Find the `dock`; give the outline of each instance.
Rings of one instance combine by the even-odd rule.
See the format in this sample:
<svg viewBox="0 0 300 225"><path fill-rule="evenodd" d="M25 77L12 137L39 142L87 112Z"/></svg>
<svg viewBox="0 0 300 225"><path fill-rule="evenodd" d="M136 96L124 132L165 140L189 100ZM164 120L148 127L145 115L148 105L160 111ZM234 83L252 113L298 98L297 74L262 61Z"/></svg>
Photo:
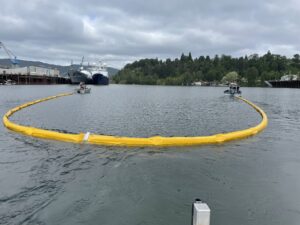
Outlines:
<svg viewBox="0 0 300 225"><path fill-rule="evenodd" d="M268 86L272 85L271 86L271 87L278 88L300 88L300 80L272 80L267 82Z"/></svg>
<svg viewBox="0 0 300 225"><path fill-rule="evenodd" d="M2 74L4 73L0 74L0 83L4 84L7 80L15 81L16 85L42 85L61 84L70 84L71 82L69 78L56 76L38 75L30 75L12 74Z"/></svg>

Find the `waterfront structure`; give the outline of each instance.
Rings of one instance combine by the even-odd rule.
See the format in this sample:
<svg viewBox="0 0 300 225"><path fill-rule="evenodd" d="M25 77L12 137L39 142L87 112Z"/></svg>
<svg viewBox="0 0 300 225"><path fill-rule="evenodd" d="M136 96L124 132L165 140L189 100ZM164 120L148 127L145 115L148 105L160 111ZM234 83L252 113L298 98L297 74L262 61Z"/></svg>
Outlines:
<svg viewBox="0 0 300 225"><path fill-rule="evenodd" d="M60 71L57 69L51 69L42 67L32 66L27 66L29 67L24 67L4 68L0 68L0 84L7 84L7 81L10 80L14 83L17 84L66 84L70 83L70 79L63 77L60 76Z"/></svg>
<svg viewBox="0 0 300 225"><path fill-rule="evenodd" d="M273 80L265 81L266 84L271 87L282 88L300 88L300 79L299 75L285 75L281 77L280 80Z"/></svg>
<svg viewBox="0 0 300 225"><path fill-rule="evenodd" d="M0 68L0 74L7 75L14 74L25 75L40 76L44 76L59 77L60 75L60 73L58 69L51 69L42 67L32 66L27 66L29 67L24 67L6 68Z"/></svg>

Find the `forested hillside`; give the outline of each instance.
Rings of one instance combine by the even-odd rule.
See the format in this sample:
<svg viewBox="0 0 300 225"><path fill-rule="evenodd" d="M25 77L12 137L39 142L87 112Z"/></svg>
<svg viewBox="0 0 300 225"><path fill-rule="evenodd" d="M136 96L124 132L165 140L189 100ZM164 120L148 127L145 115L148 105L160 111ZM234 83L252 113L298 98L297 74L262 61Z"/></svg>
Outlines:
<svg viewBox="0 0 300 225"><path fill-rule="evenodd" d="M268 52L262 56L254 55L236 58L227 55L217 56L211 58L208 56L201 56L197 58L193 58L190 52L188 55L182 54L179 60L177 57L175 60L167 59L165 61L156 59L143 59L126 65L114 78L115 83L132 84L168 85L191 85L193 82L198 81L221 83L224 76L230 72L237 72L238 75L237 80L241 85L250 86L263 86L265 80L278 79L285 74L300 74L300 58L299 54L295 54L293 58L288 58L284 56L272 54L271 52Z"/></svg>

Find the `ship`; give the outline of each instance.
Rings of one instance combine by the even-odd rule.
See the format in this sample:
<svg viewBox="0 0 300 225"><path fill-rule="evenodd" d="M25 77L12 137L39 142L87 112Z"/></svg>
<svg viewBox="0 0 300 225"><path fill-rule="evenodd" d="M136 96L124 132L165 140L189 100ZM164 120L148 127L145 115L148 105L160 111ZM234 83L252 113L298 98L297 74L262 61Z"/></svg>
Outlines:
<svg viewBox="0 0 300 225"><path fill-rule="evenodd" d="M68 72L68 77L69 75L72 84L79 84L82 82L86 84L103 85L107 85L109 84L109 80L107 68L106 64L100 61L97 63L89 64L85 67L82 62L79 68L74 68L74 66L71 66L71 68Z"/></svg>

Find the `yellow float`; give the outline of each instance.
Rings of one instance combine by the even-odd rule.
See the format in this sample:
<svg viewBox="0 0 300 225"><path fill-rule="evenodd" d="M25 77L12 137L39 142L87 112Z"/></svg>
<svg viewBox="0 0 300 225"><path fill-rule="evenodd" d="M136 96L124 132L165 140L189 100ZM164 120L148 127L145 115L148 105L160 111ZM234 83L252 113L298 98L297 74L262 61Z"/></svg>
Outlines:
<svg viewBox="0 0 300 225"><path fill-rule="evenodd" d="M73 134L64 133L53 131L15 124L9 120L9 117L18 111L22 109L38 103L66 96L72 95L72 93L66 93L41 99L27 103L9 110L3 117L3 122L4 126L13 131L29 136L60 141L78 143L85 143L110 146L118 146L159 147L184 146L188 146L210 144L218 144L234 140L242 139L256 134L266 128L268 121L267 116L263 110L251 102L241 97L234 96L243 101L255 109L262 117L262 121L257 125L247 129L207 136L183 137L165 137L157 136L145 138L133 137L126 137L90 134L89 132L85 133Z"/></svg>

